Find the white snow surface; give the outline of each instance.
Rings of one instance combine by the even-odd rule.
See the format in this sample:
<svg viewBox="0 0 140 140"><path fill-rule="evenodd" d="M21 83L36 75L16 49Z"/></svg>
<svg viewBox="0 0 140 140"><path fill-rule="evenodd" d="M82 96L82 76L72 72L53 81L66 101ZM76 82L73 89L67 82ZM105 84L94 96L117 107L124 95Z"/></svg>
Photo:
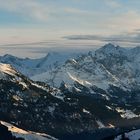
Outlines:
<svg viewBox="0 0 140 140"><path fill-rule="evenodd" d="M9 128L7 129L12 132L12 134L18 138L18 137L23 138L26 140L57 140L57 139L53 137L43 133L38 133L30 131L26 131L17 127L16 127L13 125L12 125L9 123L2 121L0 121L1 124Z"/></svg>
<svg viewBox="0 0 140 140"><path fill-rule="evenodd" d="M116 110L119 114L120 112L121 117L124 118L129 119L136 118L140 117L140 114L138 114L138 115L134 113L130 110L125 110L118 107L117 109L116 107Z"/></svg>
<svg viewBox="0 0 140 140"><path fill-rule="evenodd" d="M16 72L17 73L14 69L13 70L9 64L6 64L0 63L0 78L3 78L5 74L12 75L10 76L15 76Z"/></svg>
<svg viewBox="0 0 140 140"><path fill-rule="evenodd" d="M73 86L74 83L77 82L82 85L88 87L95 85L100 88L104 89L108 89L110 84L114 85L118 87L121 87L125 89L122 85L119 79L116 78L116 76L112 75L102 64L94 62L92 58L89 56L86 57L82 59L79 62L75 63L76 59L75 61L70 61L66 62L63 66L57 69L54 69L38 75L31 77L33 80L38 81L44 81L53 86L58 87L61 85L62 81L66 83L67 85L72 86Z"/></svg>
<svg viewBox="0 0 140 140"><path fill-rule="evenodd" d="M89 114L90 114L90 111L89 111L84 108L83 107L83 112Z"/></svg>
<svg viewBox="0 0 140 140"><path fill-rule="evenodd" d="M125 132L125 136L131 140L139 140L140 138L140 129L136 130L134 130L130 132L126 133ZM121 136L119 136L121 135L117 136L114 140L120 140Z"/></svg>
<svg viewBox="0 0 140 140"><path fill-rule="evenodd" d="M21 76L19 72L14 69L10 64L6 64L0 63L0 79L4 79L7 80L9 78L9 80L17 82L25 88L28 88L28 85L24 82L23 78L19 77ZM10 76L12 77L10 79L9 75Z"/></svg>
<svg viewBox="0 0 140 140"><path fill-rule="evenodd" d="M105 128L105 125L100 121L98 120L96 121L100 129L101 128Z"/></svg>

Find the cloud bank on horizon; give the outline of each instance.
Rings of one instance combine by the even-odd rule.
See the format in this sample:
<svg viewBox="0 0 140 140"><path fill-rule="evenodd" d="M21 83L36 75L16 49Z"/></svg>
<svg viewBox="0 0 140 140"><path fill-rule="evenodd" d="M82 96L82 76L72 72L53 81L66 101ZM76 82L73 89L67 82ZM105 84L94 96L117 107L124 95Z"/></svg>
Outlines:
<svg viewBox="0 0 140 140"><path fill-rule="evenodd" d="M58 40L62 39L77 40L92 40L116 42L140 43L140 7L139 9L140 1L138 0L133 1L131 0L71 0L23 0L0 0L0 44L28 43L44 41L49 40Z"/></svg>

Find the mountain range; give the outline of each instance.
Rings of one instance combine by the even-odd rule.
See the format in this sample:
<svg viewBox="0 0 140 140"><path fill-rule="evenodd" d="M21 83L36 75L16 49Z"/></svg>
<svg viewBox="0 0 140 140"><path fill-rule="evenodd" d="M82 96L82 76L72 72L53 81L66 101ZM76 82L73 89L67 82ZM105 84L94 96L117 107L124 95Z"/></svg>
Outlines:
<svg viewBox="0 0 140 140"><path fill-rule="evenodd" d="M0 120L8 122L17 126L23 129L48 134L59 139L73 139L80 138L84 135L93 137L98 140L102 139L109 136L111 130L115 135L125 130L130 130L134 128L138 129L140 126L140 71L140 47L130 48L124 48L110 44L106 44L106 45L96 50L88 53L75 55L76 54L68 54L48 53L45 57L38 59L20 58L9 55L0 56Z"/></svg>

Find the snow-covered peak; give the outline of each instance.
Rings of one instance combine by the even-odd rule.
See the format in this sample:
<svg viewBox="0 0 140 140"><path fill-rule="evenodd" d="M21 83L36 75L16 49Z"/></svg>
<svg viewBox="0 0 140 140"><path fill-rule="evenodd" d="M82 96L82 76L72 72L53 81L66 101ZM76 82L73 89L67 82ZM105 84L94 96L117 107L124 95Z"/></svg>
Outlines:
<svg viewBox="0 0 140 140"><path fill-rule="evenodd" d="M110 43L108 44L107 44L100 48L95 51L95 53L96 57L101 58L105 58L106 56L110 56L109 57L113 55L114 56L121 56L126 54L124 53L128 53L127 50L127 49L121 47L116 45L114 45Z"/></svg>
<svg viewBox="0 0 140 140"><path fill-rule="evenodd" d="M32 80L30 80L21 73L14 68L9 64L6 64L0 63L0 80L4 80L5 82L5 80L11 82L18 83L20 86L21 84L24 89L26 88L27 89L29 84L33 83L30 81Z"/></svg>
<svg viewBox="0 0 140 140"><path fill-rule="evenodd" d="M105 52L110 52L111 50L111 52L119 48L119 46L116 46L110 43L109 43L107 44L106 44L102 47L99 49L98 50Z"/></svg>
<svg viewBox="0 0 140 140"><path fill-rule="evenodd" d="M6 54L2 56L0 56L6 59L7 58L16 58L16 57L10 54Z"/></svg>
<svg viewBox="0 0 140 140"><path fill-rule="evenodd" d="M18 72L12 68L9 64L6 64L0 63L0 73L3 73L13 76Z"/></svg>
<svg viewBox="0 0 140 140"><path fill-rule="evenodd" d="M0 59L2 63L7 63L8 64L12 63L16 63L19 64L19 61L22 61L22 58L19 58L15 56L8 54L3 55L5 56L0 56ZM11 63L9 63L9 62L10 62Z"/></svg>
<svg viewBox="0 0 140 140"><path fill-rule="evenodd" d="M104 49L113 49L117 47L113 44L109 43L107 44L106 44L101 48Z"/></svg>

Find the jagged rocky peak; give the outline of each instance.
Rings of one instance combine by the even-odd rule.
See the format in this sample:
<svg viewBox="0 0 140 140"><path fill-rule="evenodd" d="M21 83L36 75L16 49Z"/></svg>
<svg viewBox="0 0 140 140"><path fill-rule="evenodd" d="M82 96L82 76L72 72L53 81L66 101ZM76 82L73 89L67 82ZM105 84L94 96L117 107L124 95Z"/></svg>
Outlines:
<svg viewBox="0 0 140 140"><path fill-rule="evenodd" d="M7 64L11 64L12 66L16 65L21 66L21 63L19 63L23 61L23 59L21 58L19 58L15 56L8 54L5 55L0 57L0 62Z"/></svg>
<svg viewBox="0 0 140 140"><path fill-rule="evenodd" d="M114 45L110 43L109 43L105 45L99 49L95 51L96 54L101 53L108 55L110 54L117 55L115 54L119 55L117 54L122 55L126 50L126 49L121 47L117 45Z"/></svg>
<svg viewBox="0 0 140 140"><path fill-rule="evenodd" d="M15 57L9 54L5 54L5 55L2 56L6 58L13 57Z"/></svg>
<svg viewBox="0 0 140 140"><path fill-rule="evenodd" d="M115 44L107 43L109 44L105 44L104 46L97 50L98 51L107 52L111 52L109 51L113 52L111 51L116 51L118 47L118 46L113 45Z"/></svg>
<svg viewBox="0 0 140 140"><path fill-rule="evenodd" d="M10 54L4 54L6 55L2 56L3 60L14 60L19 59L19 58Z"/></svg>
<svg viewBox="0 0 140 140"><path fill-rule="evenodd" d="M124 58L128 56L129 52L129 50L125 48L121 47L117 45L114 45L110 43L108 44L107 44L100 48L96 50L94 54L95 58L97 58L99 60L100 59L104 59L109 57L110 59L113 55L114 59L115 57L120 58L124 57L122 58Z"/></svg>
<svg viewBox="0 0 140 140"><path fill-rule="evenodd" d="M102 48L107 49L113 49L117 47L115 45L111 43L109 43L105 44Z"/></svg>

